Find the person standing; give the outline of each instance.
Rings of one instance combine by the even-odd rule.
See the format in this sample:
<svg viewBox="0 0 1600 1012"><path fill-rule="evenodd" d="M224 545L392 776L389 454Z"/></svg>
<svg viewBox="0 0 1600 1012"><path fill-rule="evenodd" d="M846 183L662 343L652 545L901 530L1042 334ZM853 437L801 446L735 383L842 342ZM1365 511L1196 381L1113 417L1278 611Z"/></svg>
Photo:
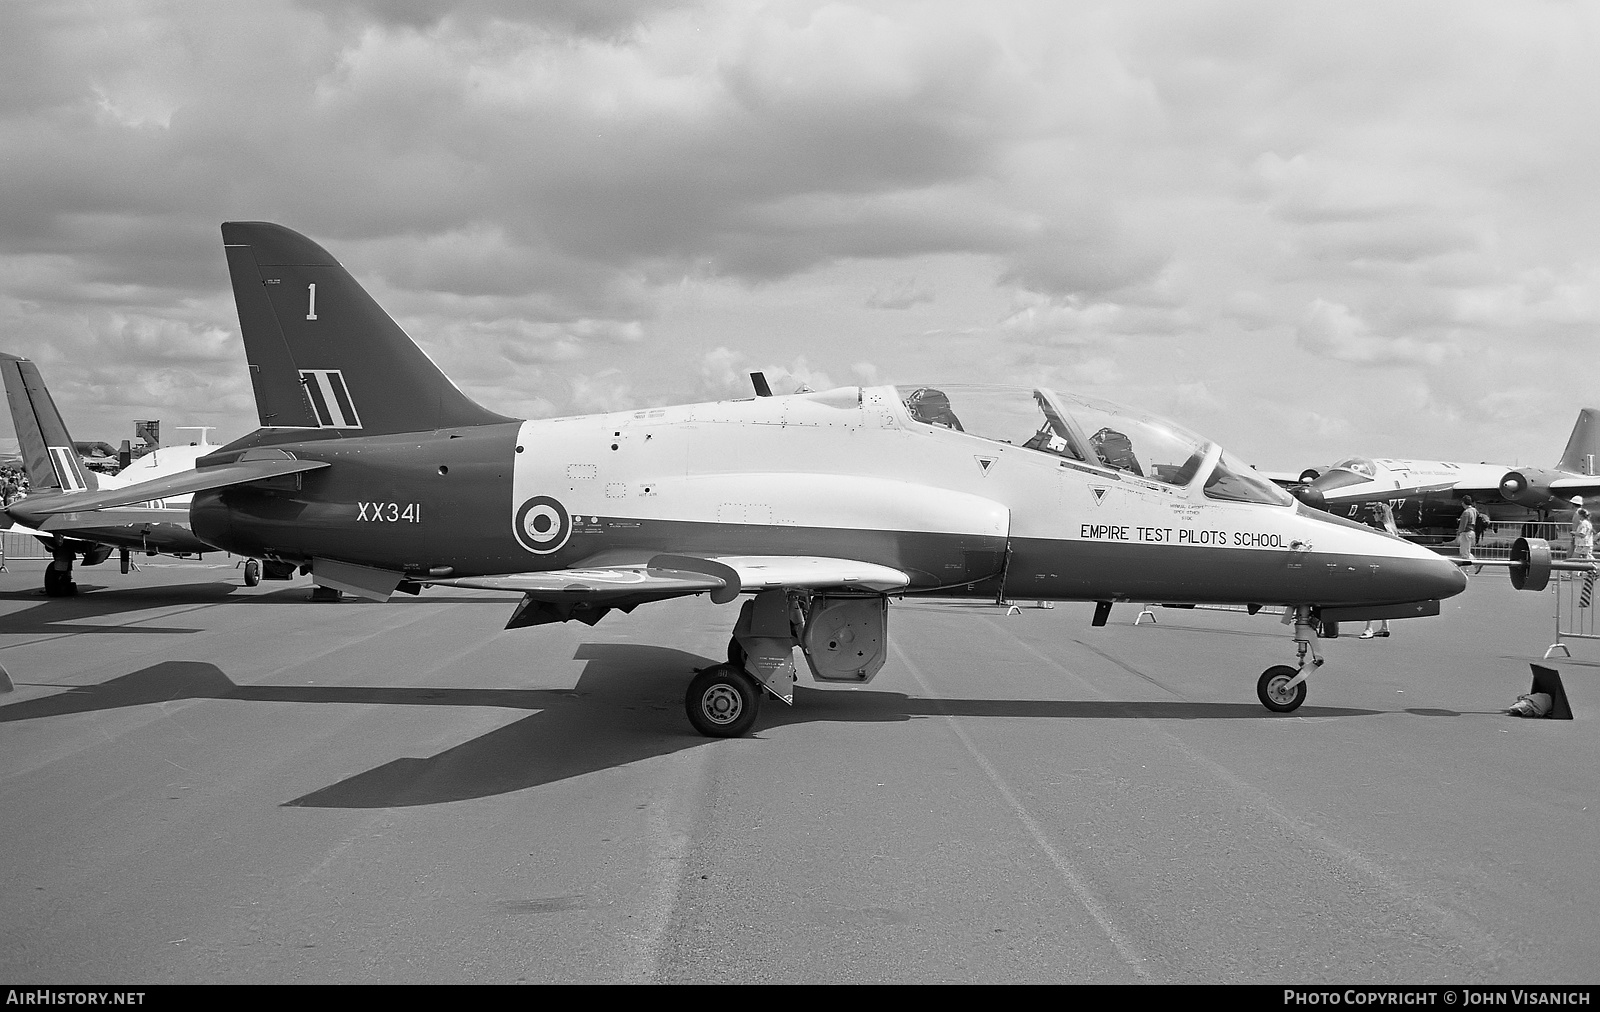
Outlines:
<svg viewBox="0 0 1600 1012"><path fill-rule="evenodd" d="M1368 504L1363 516L1365 523L1373 528L1393 534L1398 532L1394 521L1392 507L1386 500ZM1364 629L1358 638L1363 640L1378 637L1389 637L1390 633L1388 619L1382 619L1375 630L1373 620L1367 621Z"/></svg>
<svg viewBox="0 0 1600 1012"><path fill-rule="evenodd" d="M1399 536L1399 531L1395 520L1393 506L1389 500L1382 500L1375 504L1375 526L1392 535Z"/></svg>
<svg viewBox="0 0 1600 1012"><path fill-rule="evenodd" d="M1582 499L1574 496L1574 502L1579 504L1574 514L1570 535L1569 560L1584 561L1593 560L1594 528L1587 510L1581 505ZM1597 576L1597 572L1592 569L1584 574L1584 579L1579 598L1579 608L1589 608L1592 602Z"/></svg>
<svg viewBox="0 0 1600 1012"><path fill-rule="evenodd" d="M1458 520L1457 540L1461 557L1469 562L1474 562L1473 550L1477 538L1476 530L1478 513L1471 495L1464 495L1461 500L1464 508ZM1481 572L1481 565L1476 569Z"/></svg>
<svg viewBox="0 0 1600 1012"><path fill-rule="evenodd" d="M1593 558L1594 536L1594 528L1587 509L1580 506L1575 512L1571 533L1571 545L1569 558L1576 560L1588 560Z"/></svg>

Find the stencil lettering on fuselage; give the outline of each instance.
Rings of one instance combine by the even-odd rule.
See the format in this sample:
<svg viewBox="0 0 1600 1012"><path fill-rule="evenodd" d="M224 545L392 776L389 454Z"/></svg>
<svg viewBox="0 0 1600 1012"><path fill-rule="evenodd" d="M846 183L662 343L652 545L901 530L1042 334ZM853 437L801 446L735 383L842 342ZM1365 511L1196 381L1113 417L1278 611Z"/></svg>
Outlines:
<svg viewBox="0 0 1600 1012"><path fill-rule="evenodd" d="M526 550L535 554L551 554L561 549L569 539L572 531L572 521L567 511L560 501L548 496L535 496L523 503L517 511L514 524L514 532L519 542Z"/></svg>

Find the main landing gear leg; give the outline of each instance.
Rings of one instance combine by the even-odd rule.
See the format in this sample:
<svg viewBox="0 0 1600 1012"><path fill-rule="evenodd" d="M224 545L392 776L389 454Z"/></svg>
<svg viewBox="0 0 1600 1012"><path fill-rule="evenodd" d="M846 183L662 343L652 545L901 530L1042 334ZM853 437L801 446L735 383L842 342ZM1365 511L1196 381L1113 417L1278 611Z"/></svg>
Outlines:
<svg viewBox="0 0 1600 1012"><path fill-rule="evenodd" d="M744 603L728 645L728 663L701 670L691 682L685 698L686 711L693 726L704 735L715 737L738 737L748 732L755 722L764 692L792 705L796 675L792 653L807 618L802 595L779 588L764 591Z"/></svg>
<svg viewBox="0 0 1600 1012"><path fill-rule="evenodd" d="M1298 666L1278 665L1267 669L1258 680L1258 697L1265 707L1275 712L1290 712L1298 708L1305 700L1307 693L1306 681L1310 673L1322 665L1324 660L1317 651L1316 644L1317 633L1311 624L1310 606L1295 606L1293 618L1294 630L1293 636L1299 661Z"/></svg>

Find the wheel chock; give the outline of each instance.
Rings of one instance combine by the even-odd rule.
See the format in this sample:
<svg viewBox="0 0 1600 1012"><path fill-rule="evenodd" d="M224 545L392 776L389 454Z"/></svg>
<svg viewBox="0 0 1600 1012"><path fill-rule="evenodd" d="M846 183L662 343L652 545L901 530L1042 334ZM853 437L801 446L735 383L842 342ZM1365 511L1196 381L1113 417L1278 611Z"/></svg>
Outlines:
<svg viewBox="0 0 1600 1012"><path fill-rule="evenodd" d="M1531 664L1533 680L1529 693L1541 692L1550 695L1552 703L1550 711L1545 715L1545 719L1558 719L1569 720L1573 719L1573 714L1558 671L1535 664Z"/></svg>

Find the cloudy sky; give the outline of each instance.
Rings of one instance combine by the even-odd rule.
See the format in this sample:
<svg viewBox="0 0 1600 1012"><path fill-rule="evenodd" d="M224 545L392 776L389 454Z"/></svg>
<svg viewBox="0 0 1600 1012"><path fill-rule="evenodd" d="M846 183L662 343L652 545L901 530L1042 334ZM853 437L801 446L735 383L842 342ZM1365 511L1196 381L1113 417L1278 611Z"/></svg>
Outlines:
<svg viewBox="0 0 1600 1012"><path fill-rule="evenodd" d="M748 395L747 371L764 368L777 391L868 382L1015 382L1075 389L1169 415L1267 468L1297 468L1353 453L1554 464L1580 406L1600 404L1600 6L1568 2L1324 3L693 2L122 2L0 3L0 349L36 359L78 438L127 439L134 417L212 426L231 439L256 427L218 226L228 219L274 220L309 235L336 255L467 392L496 411L534 417Z"/></svg>

